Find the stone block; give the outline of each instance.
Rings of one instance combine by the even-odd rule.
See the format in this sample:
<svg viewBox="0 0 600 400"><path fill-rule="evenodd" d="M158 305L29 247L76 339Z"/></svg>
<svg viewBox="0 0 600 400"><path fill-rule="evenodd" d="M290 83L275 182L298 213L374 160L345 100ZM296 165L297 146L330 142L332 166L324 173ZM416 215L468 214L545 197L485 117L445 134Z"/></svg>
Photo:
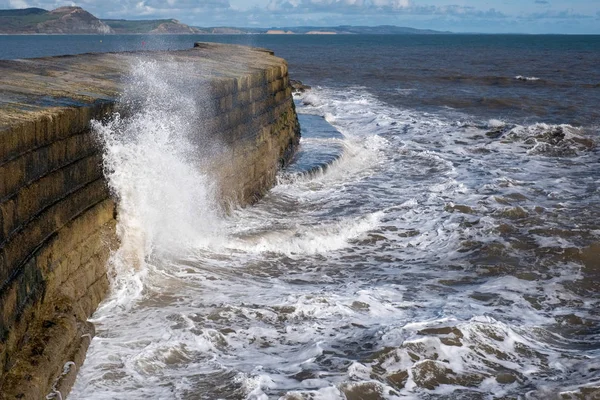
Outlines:
<svg viewBox="0 0 600 400"><path fill-rule="evenodd" d="M250 101L252 102L256 102L260 101L264 99L268 96L268 91L266 87L258 87L250 89Z"/></svg>
<svg viewBox="0 0 600 400"><path fill-rule="evenodd" d="M43 178L21 189L14 197L17 204L17 224L24 224L48 206L84 185L94 181L102 177L101 162L101 155L92 155L92 156L79 160L43 177Z"/></svg>
<svg viewBox="0 0 600 400"><path fill-rule="evenodd" d="M250 90L242 92L238 92L236 95L236 106L240 107L245 106L251 101L251 94L253 89L250 89Z"/></svg>
<svg viewBox="0 0 600 400"><path fill-rule="evenodd" d="M216 98L224 97L237 92L237 82L233 79L223 77L219 78L216 78L210 81L209 86L210 93Z"/></svg>
<svg viewBox="0 0 600 400"><path fill-rule="evenodd" d="M0 267L0 282L6 281L20 269L22 264L33 250L44 244L54 233L71 220L93 205L107 198L109 194L106 186L103 180L100 179L87 185L63 200L46 209L39 217L24 226L9 239L0 250L3 257Z"/></svg>
<svg viewBox="0 0 600 400"><path fill-rule="evenodd" d="M233 100L234 98L232 94L228 95L220 98L219 101L218 109L218 113L224 113L229 112L232 110L233 106Z"/></svg>
<svg viewBox="0 0 600 400"><path fill-rule="evenodd" d="M245 76L240 76L236 78L235 77L236 87L236 92L241 92L249 90L252 86L251 85L251 77L247 75L243 75Z"/></svg>
<svg viewBox="0 0 600 400"><path fill-rule="evenodd" d="M268 80L268 70L266 71L261 71L253 74L249 76L249 84L248 89L252 88L263 87L267 86Z"/></svg>
<svg viewBox="0 0 600 400"><path fill-rule="evenodd" d="M272 93L277 93L282 91L283 89L284 91L284 83L283 79L279 79L269 83L269 92Z"/></svg>

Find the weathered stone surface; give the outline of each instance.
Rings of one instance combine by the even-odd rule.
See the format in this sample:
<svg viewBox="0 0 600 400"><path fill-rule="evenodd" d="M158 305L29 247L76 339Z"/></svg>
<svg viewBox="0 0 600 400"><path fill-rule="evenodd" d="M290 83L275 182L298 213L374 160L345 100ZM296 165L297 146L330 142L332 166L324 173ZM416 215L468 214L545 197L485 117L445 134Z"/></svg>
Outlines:
<svg viewBox="0 0 600 400"><path fill-rule="evenodd" d="M267 50L231 45L200 43L194 49L171 52L90 54L29 60L0 61L0 399L41 399L55 389L64 398L69 391L93 333L93 327L86 321L108 290L107 262L111 249L117 248L115 206L102 175L100 149L89 127L90 120L103 118L116 110L125 113L132 112L118 102L131 66L140 58L193 65L192 78L207 83L214 113L202 124L226 146L214 159L211 169L218 182L223 204L239 203L246 204L257 200L274 184L277 169L290 159L299 139L299 129L285 62Z"/></svg>
<svg viewBox="0 0 600 400"><path fill-rule="evenodd" d="M302 83L301 81L295 80L290 80L289 83L292 89L293 94L294 93L303 93L306 91L311 89L311 87Z"/></svg>

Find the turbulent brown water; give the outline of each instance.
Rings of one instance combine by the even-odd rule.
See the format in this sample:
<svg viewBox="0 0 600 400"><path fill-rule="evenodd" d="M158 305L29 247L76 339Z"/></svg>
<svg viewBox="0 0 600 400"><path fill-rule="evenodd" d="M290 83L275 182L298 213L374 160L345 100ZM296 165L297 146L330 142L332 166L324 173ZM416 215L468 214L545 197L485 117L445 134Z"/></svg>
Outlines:
<svg viewBox="0 0 600 400"><path fill-rule="evenodd" d="M70 398L237 399L600 399L600 166L599 162L600 36L453 36L219 37L215 39L270 47L289 61L291 74L314 88L296 99L304 135L297 161L279 176L279 183L260 203L224 216L213 201L211 179L201 170L209 153L187 141L185 119L200 105L158 65L138 65L130 94L142 99L138 117L95 125L105 144L112 188L123 198L121 234L133 238L136 264L118 252L112 262L120 272L114 293L93 316L98 332ZM189 47L190 38L173 37L167 47Z"/></svg>

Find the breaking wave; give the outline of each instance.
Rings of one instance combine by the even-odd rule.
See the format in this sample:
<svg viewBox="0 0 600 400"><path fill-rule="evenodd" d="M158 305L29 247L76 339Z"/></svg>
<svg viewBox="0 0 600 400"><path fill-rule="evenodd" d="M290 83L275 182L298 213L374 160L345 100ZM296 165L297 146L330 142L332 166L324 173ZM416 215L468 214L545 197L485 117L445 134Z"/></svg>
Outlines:
<svg viewBox="0 0 600 400"><path fill-rule="evenodd" d="M279 185L254 206L235 210L223 217L214 204L209 175L205 174L186 135L180 139L153 132L149 142L169 143L167 155L184 164L177 171L202 183L192 197L180 192L182 207L171 215L185 220L175 242L169 231L178 225L136 205L132 220L145 227L144 217L167 228L165 232L149 229L143 240L148 265L135 301L124 313L105 308L97 313L98 332L73 392L74 398L99 399L125 395L134 398L193 398L200 393L207 398L288 399L408 398L435 399L518 397L540 399L571 393L586 396L600 380L600 372L592 366L598 362L597 303L585 291L586 268L600 236L593 207L596 176L589 173L597 154L587 130L566 125L520 125L499 120L479 121L452 112L428 113L394 107L376 98L363 87L342 90L315 88L298 98L300 116L321 116L342 135L335 138L302 139L317 146L335 143L339 155L324 164L306 164L311 173L293 174L294 167L281 175ZM535 149L541 142L558 149L565 143L576 147L569 156ZM113 151L117 161L140 136L122 143L117 140ZM171 195L160 190L148 192L154 203ZM105 126L108 132L128 132L118 121ZM138 194L160 183L153 180L138 186ZM121 181L116 176L110 185L119 194ZM160 174L184 185L189 179ZM132 154L154 154L134 146Z"/></svg>
<svg viewBox="0 0 600 400"><path fill-rule="evenodd" d="M537 77L530 77L519 75L515 77L516 80L525 81L538 81L541 79Z"/></svg>

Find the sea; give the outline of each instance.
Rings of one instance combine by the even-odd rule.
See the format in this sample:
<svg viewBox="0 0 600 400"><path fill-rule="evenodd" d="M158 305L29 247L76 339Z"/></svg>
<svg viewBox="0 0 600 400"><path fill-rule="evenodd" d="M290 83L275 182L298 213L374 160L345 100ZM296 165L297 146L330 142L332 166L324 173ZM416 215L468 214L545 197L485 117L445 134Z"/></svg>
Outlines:
<svg viewBox="0 0 600 400"><path fill-rule="evenodd" d="M118 116L91 124L104 149L104 165L110 188L119 200L119 245L110 260L112 292L91 318L97 331L69 399L282 399L286 400L471 399L600 399L600 36L518 35L455 35L374 35L0 36L0 59L15 59L91 52L187 49L196 41L213 41L269 48L288 61L290 77L312 87L294 98L303 133L297 158L279 174L277 185L255 205L223 209L215 195L215 183L204 167L213 153L194 140L188 117L197 114L197 98L205 95L180 83L186 69L142 60L131 67L131 78L122 96L139 110L128 118Z"/></svg>

